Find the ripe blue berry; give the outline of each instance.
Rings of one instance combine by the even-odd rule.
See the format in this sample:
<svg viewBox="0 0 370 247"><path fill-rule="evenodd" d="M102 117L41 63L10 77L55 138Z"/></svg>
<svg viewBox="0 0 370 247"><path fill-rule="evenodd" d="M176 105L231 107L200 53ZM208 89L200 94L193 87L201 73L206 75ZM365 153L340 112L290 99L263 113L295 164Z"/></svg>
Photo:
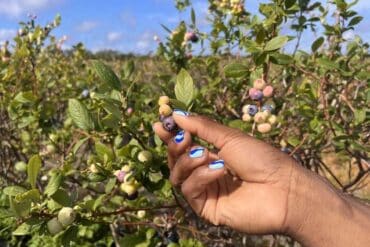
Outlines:
<svg viewBox="0 0 370 247"><path fill-rule="evenodd" d="M273 105L267 104L266 104L262 106L262 111L269 111L270 113L273 112L274 108Z"/></svg>
<svg viewBox="0 0 370 247"><path fill-rule="evenodd" d="M174 229L172 229L164 233L164 235L169 243L178 243L179 241L179 236L176 230Z"/></svg>
<svg viewBox="0 0 370 247"><path fill-rule="evenodd" d="M87 98L89 95L89 90L88 89L84 89L81 94L81 95L83 98Z"/></svg>
<svg viewBox="0 0 370 247"><path fill-rule="evenodd" d="M262 100L263 96L263 95L262 91L258 90L256 90L251 93L250 94L251 99L254 100L258 101Z"/></svg>
<svg viewBox="0 0 370 247"><path fill-rule="evenodd" d="M254 116L258 111L258 107L255 105L249 105L248 109L248 113L250 116Z"/></svg>
<svg viewBox="0 0 370 247"><path fill-rule="evenodd" d="M163 117L165 118L161 119L163 126L163 128L170 132L175 131L177 128L177 126L172 116L167 116L169 117Z"/></svg>

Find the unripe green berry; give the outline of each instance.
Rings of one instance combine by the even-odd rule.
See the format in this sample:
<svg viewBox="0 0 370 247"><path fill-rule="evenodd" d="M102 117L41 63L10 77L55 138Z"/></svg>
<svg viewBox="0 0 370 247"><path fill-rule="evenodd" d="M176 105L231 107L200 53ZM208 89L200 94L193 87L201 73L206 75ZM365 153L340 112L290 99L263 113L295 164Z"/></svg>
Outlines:
<svg viewBox="0 0 370 247"><path fill-rule="evenodd" d="M94 164L90 165L89 169L91 173L98 173L99 171L96 166L97 165Z"/></svg>
<svg viewBox="0 0 370 247"><path fill-rule="evenodd" d="M245 104L242 108L242 111L244 114L248 114L249 110L249 106L251 105L248 104L246 106Z"/></svg>
<svg viewBox="0 0 370 247"><path fill-rule="evenodd" d="M131 171L131 169L129 165L125 165L123 166L122 166L121 170L127 173Z"/></svg>
<svg viewBox="0 0 370 247"><path fill-rule="evenodd" d="M27 169L27 165L26 163L22 161L19 161L15 163L15 170L19 172L25 172Z"/></svg>
<svg viewBox="0 0 370 247"><path fill-rule="evenodd" d="M252 119L252 118L248 113L244 113L242 117L242 120L246 122L250 122Z"/></svg>
<svg viewBox="0 0 370 247"><path fill-rule="evenodd" d="M58 221L57 217L55 217L53 218L47 222L47 226L48 230L50 233L50 234L54 235L62 231L63 229L63 228L62 224Z"/></svg>
<svg viewBox="0 0 370 247"><path fill-rule="evenodd" d="M131 195L135 194L137 190L137 187L136 186L132 184L122 183L120 186L121 191L122 191L128 195L130 196Z"/></svg>
<svg viewBox="0 0 370 247"><path fill-rule="evenodd" d="M145 217L146 215L146 211L144 210L139 210L137 213L137 217L141 219Z"/></svg>
<svg viewBox="0 0 370 247"><path fill-rule="evenodd" d="M172 111L172 109L169 105L165 104L164 104L160 106L159 109L159 114L165 116L165 117L171 115Z"/></svg>
<svg viewBox="0 0 370 247"><path fill-rule="evenodd" d="M151 161L152 160L152 156L151 152L144 150L145 151L141 151L138 155L138 157L137 157L140 162L146 163Z"/></svg>
<svg viewBox="0 0 370 247"><path fill-rule="evenodd" d="M46 145L45 150L46 148L46 152L47 154L51 154L55 153L56 149L55 145L51 144L47 144L49 145Z"/></svg>
<svg viewBox="0 0 370 247"><path fill-rule="evenodd" d="M276 115L272 115L268 118L268 122L272 125L276 124L277 123L277 119Z"/></svg>
<svg viewBox="0 0 370 247"><path fill-rule="evenodd" d="M52 133L49 135L49 139L53 142L57 142L59 138L57 134Z"/></svg>
<svg viewBox="0 0 370 247"><path fill-rule="evenodd" d="M59 211L58 216L58 220L64 227L69 225L73 223L76 217L76 214L72 207L64 207Z"/></svg>

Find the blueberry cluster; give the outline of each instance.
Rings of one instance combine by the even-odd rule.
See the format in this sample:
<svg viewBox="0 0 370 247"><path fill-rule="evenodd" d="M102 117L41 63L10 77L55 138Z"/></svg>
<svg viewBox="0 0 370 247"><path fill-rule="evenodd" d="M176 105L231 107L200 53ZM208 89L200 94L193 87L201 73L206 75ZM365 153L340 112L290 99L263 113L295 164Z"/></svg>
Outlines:
<svg viewBox="0 0 370 247"><path fill-rule="evenodd" d="M240 14L244 12L244 0L216 0L213 2L213 6L217 7L220 11L229 12L234 15L236 15Z"/></svg>
<svg viewBox="0 0 370 247"><path fill-rule="evenodd" d="M116 177L118 182L121 183L120 186L121 191L125 193L127 198L128 199L132 200L137 198L138 194L137 190L140 186L139 182L133 177L133 173L131 168L129 165L125 165L119 170L117 170L113 173Z"/></svg>
<svg viewBox="0 0 370 247"><path fill-rule="evenodd" d="M256 103L244 105L242 109L243 114L241 119L246 122L250 122L253 120L256 125L257 123L257 128L258 132L263 133L267 133L272 130L272 126L277 123L277 117L273 114L274 110L274 104L270 101L265 100L273 96L273 87L270 85L266 85L266 82L262 79L256 79L253 84L253 87L249 91L249 97Z"/></svg>
<svg viewBox="0 0 370 247"><path fill-rule="evenodd" d="M167 96L161 96L158 101L160 118L159 118L163 125L163 128L170 132L176 131L178 128L172 116L172 113L173 111L170 105L170 98Z"/></svg>

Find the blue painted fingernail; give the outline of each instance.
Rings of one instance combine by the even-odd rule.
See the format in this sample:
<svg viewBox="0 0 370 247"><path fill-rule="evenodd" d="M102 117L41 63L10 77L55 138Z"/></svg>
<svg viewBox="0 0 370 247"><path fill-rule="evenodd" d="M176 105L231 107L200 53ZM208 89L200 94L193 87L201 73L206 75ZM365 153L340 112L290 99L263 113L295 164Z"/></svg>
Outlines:
<svg viewBox="0 0 370 247"><path fill-rule="evenodd" d="M189 156L192 158L198 158L202 157L204 152L204 148L202 147L197 147L195 148L191 150L190 149Z"/></svg>
<svg viewBox="0 0 370 247"><path fill-rule="evenodd" d="M174 114L182 116L187 116L190 114L187 112L183 111L179 109L175 109L173 112L173 114Z"/></svg>
<svg viewBox="0 0 370 247"><path fill-rule="evenodd" d="M218 169L222 169L224 166L224 161L222 160L216 160L214 161L209 164L209 168L214 170Z"/></svg>
<svg viewBox="0 0 370 247"><path fill-rule="evenodd" d="M184 133L186 133L182 130L180 130L176 135L174 138L175 143L181 143L184 139Z"/></svg>

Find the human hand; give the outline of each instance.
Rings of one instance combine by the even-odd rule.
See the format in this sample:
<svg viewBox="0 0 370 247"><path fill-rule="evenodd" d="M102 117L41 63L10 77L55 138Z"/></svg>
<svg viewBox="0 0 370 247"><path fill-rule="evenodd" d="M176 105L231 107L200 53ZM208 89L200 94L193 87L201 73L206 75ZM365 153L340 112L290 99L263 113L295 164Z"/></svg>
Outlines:
<svg viewBox="0 0 370 247"><path fill-rule="evenodd" d="M206 118L198 116L184 116L175 111L173 115L176 122L183 132L179 132L176 136L164 130L161 123L154 124L155 133L168 145L168 164L171 171L170 179L173 185L181 186L181 190L187 200L197 214L215 224L227 225L235 229L249 233L258 234L285 232L287 225L287 217L289 202L289 193L295 161L284 153L263 142L249 136L238 130L224 126ZM197 136L215 146L220 152L213 153L191 141L191 135ZM214 165L211 161L217 161Z"/></svg>

